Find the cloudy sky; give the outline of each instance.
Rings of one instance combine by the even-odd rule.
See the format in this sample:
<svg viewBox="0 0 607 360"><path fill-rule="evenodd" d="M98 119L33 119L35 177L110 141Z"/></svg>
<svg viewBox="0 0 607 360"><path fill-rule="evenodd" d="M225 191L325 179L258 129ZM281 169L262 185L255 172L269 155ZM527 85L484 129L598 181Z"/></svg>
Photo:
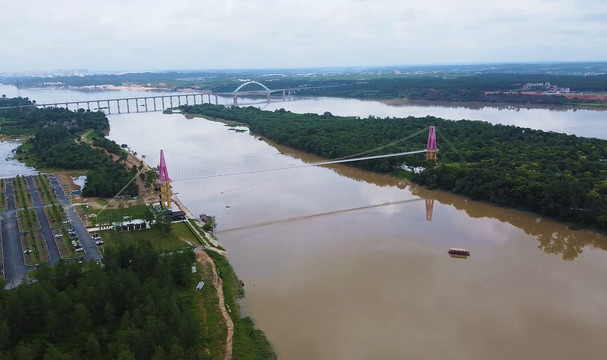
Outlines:
<svg viewBox="0 0 607 360"><path fill-rule="evenodd" d="M293 0L0 0L0 72L81 68L92 70L148 70L349 66L564 61L607 61L607 0Z"/></svg>

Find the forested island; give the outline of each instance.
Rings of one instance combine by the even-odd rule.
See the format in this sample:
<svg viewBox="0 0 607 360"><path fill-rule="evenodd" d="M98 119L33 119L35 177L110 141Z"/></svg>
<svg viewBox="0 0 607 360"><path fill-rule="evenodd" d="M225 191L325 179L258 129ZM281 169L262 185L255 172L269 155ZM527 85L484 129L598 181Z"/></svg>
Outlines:
<svg viewBox="0 0 607 360"><path fill-rule="evenodd" d="M193 106L180 106L182 112L238 122L248 126L252 132L280 143L330 159L343 157L383 146L381 153L392 153L424 149L426 144L428 126L436 125L440 150L437 163L427 161L423 155L362 161L352 164L367 170L403 176L402 166L422 169L404 176L431 189L442 189L496 205L526 210L580 226L606 231L607 227L607 141L513 126L495 125L480 121L452 121L429 116L422 118L374 118L338 117L331 114L296 114L282 109L271 112L252 107L244 108L206 104ZM416 132L414 137L403 140ZM368 155L381 154L377 152Z"/></svg>

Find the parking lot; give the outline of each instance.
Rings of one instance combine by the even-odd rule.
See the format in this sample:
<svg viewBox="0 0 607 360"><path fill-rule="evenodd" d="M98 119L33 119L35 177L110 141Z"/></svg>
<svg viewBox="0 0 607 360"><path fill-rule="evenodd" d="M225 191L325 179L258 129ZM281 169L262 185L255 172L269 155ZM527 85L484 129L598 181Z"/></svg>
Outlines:
<svg viewBox="0 0 607 360"><path fill-rule="evenodd" d="M28 208L35 210L41 228L28 232L32 236L38 238L43 237L43 243L38 252L48 251L49 264L55 264L62 258L57 244L61 245L61 241L56 242L56 235L65 230L70 237L78 254L84 254L78 259L86 259L101 260L101 255L92 239L60 185L55 176L49 174L47 177L58 198L58 204L63 207L66 219L65 223L55 223L51 226L44 209L50 205L42 203L34 183L33 176L25 177L27 185L22 191L31 195L33 205ZM3 264L6 287L11 288L17 286L26 278L29 271L36 268L36 266L26 265L26 256L31 253L31 249L24 249L21 238L26 232L21 232L18 225L18 210L15 204L15 192L13 188L12 179L4 179L7 204L7 210L0 212L2 232L1 230L1 241ZM47 256L39 256L41 260Z"/></svg>

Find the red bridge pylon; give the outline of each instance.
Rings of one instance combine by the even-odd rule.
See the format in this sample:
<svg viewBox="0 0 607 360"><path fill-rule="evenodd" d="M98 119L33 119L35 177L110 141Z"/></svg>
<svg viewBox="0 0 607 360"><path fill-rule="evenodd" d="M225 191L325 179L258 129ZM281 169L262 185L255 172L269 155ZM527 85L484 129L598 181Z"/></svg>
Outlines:
<svg viewBox="0 0 607 360"><path fill-rule="evenodd" d="M159 177L157 181L160 191L159 195L160 199L160 203L163 208L167 209L171 209L172 205L171 198L171 180L169 176L163 152L163 150L160 150L160 158L159 173Z"/></svg>
<svg viewBox="0 0 607 360"><path fill-rule="evenodd" d="M436 163L438 150L436 144L436 131L435 126L430 126L429 128L429 132L426 153L426 159L429 160L434 160Z"/></svg>

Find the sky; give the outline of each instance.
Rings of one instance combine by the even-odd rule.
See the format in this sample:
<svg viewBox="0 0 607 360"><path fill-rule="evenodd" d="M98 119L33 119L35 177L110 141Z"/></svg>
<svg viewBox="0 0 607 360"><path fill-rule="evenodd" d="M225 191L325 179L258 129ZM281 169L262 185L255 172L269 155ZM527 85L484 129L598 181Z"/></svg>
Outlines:
<svg viewBox="0 0 607 360"><path fill-rule="evenodd" d="M248 68L279 68L492 63L583 61L607 61L607 0L601 0L264 0L58 0L0 0L0 73L34 70L83 69L98 71L184 70Z"/></svg>

